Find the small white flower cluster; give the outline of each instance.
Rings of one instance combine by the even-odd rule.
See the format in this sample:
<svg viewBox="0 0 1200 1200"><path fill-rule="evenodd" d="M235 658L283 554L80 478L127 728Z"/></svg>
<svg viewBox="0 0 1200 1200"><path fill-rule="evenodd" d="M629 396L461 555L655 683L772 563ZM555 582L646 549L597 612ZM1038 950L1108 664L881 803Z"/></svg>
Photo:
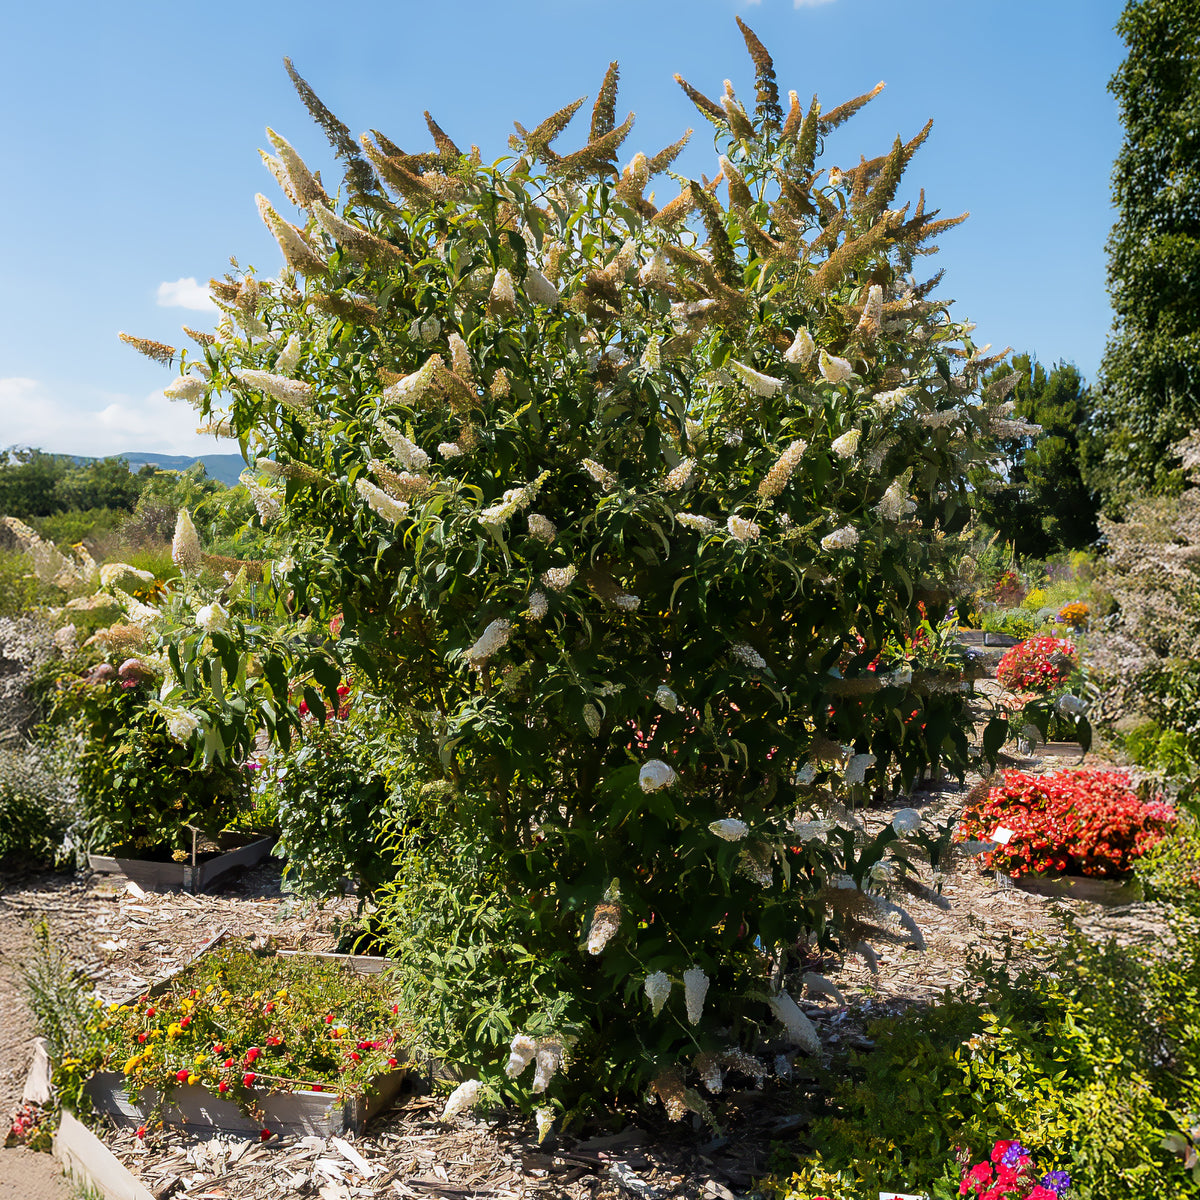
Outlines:
<svg viewBox="0 0 1200 1200"><path fill-rule="evenodd" d="M640 359L640 366L647 371L657 371L661 366L661 345L660 340L656 335L649 339Z"/></svg>
<svg viewBox="0 0 1200 1200"><path fill-rule="evenodd" d="M200 728L201 723L197 715L188 709L167 705L152 701L151 705L167 724L168 732L172 739L181 744L187 745L193 734Z"/></svg>
<svg viewBox="0 0 1200 1200"><path fill-rule="evenodd" d="M812 784L816 777L817 773L817 769L812 763L805 763L796 773L794 780L795 786L808 786Z"/></svg>
<svg viewBox="0 0 1200 1200"><path fill-rule="evenodd" d="M624 592L614 596L611 601L615 607L623 611L630 612L636 611L640 607L641 599L636 595Z"/></svg>
<svg viewBox="0 0 1200 1200"><path fill-rule="evenodd" d="M896 522L916 510L916 504L908 498L903 480L897 478L889 486L884 493L880 501L875 505L873 510L883 519Z"/></svg>
<svg viewBox="0 0 1200 1200"><path fill-rule="evenodd" d="M209 633L225 629L228 624L228 613L219 603L215 601L200 608L196 614L196 624L203 631Z"/></svg>
<svg viewBox="0 0 1200 1200"><path fill-rule="evenodd" d="M758 539L761 532L760 527L753 521L734 515L730 515L727 520L726 526L729 534L738 541L743 542Z"/></svg>
<svg viewBox="0 0 1200 1200"><path fill-rule="evenodd" d="M891 822L893 829L897 834L902 836L921 829L923 821L920 812L913 808L903 808L895 813Z"/></svg>
<svg viewBox="0 0 1200 1200"><path fill-rule="evenodd" d="M384 389L382 399L388 406L415 404L433 387L437 373L444 365L444 361L440 355L434 354L423 366Z"/></svg>
<svg viewBox="0 0 1200 1200"><path fill-rule="evenodd" d="M431 460L429 455L400 431L384 421L379 421L378 430L401 465L408 471L421 471L428 467Z"/></svg>
<svg viewBox="0 0 1200 1200"><path fill-rule="evenodd" d="M947 427L956 422L960 415L957 409L936 410L921 414L919 418L920 422L930 428L940 428Z"/></svg>
<svg viewBox="0 0 1200 1200"><path fill-rule="evenodd" d="M563 567L551 568L544 572L541 577L542 582L552 590L560 592L566 589L575 579L577 570L573 563Z"/></svg>
<svg viewBox="0 0 1200 1200"><path fill-rule="evenodd" d="M653 759L646 762L639 771L639 784L643 791L649 793L660 790L673 784L677 779L676 773L670 765L659 759Z"/></svg>
<svg viewBox="0 0 1200 1200"><path fill-rule="evenodd" d="M840 458L850 458L856 453L861 435L861 429L854 428L841 435L832 442L831 449Z"/></svg>
<svg viewBox="0 0 1200 1200"><path fill-rule="evenodd" d="M293 332L288 338L275 363L276 373L285 376L291 376L299 362L301 351L301 344L298 334Z"/></svg>
<svg viewBox="0 0 1200 1200"><path fill-rule="evenodd" d="M477 1080L468 1080L458 1086L448 1097L441 1114L441 1121L447 1121L473 1107L478 1101L481 1089L481 1083Z"/></svg>
<svg viewBox="0 0 1200 1200"><path fill-rule="evenodd" d="M448 442L438 443L437 451L444 459L450 459L462 456L463 450L461 446L457 443Z"/></svg>
<svg viewBox="0 0 1200 1200"><path fill-rule="evenodd" d="M784 386L783 380L761 373L737 361L731 361L729 365L731 371L738 381L753 395L764 398L774 397Z"/></svg>
<svg viewBox="0 0 1200 1200"><path fill-rule="evenodd" d="M496 273L489 294L489 307L493 309L501 309L512 311L516 309L516 297L512 275L507 268L501 267Z"/></svg>
<svg viewBox="0 0 1200 1200"><path fill-rule="evenodd" d="M735 818L725 818L711 822L708 827L710 832L726 841L735 842L742 840L749 834L749 828L745 822Z"/></svg>
<svg viewBox="0 0 1200 1200"><path fill-rule="evenodd" d="M871 336L879 330L881 325L883 312L883 301L882 286L875 284L869 287L866 301L857 328L860 333Z"/></svg>
<svg viewBox="0 0 1200 1200"><path fill-rule="evenodd" d="M557 529L554 523L544 515L537 513L530 513L527 519L529 531L532 536L548 545L554 542L557 535Z"/></svg>
<svg viewBox="0 0 1200 1200"><path fill-rule="evenodd" d="M500 530L518 511L522 511L532 503L542 485L549 476L549 471L544 471L532 482L523 486L506 490L501 500L478 514L479 522L495 531Z"/></svg>
<svg viewBox="0 0 1200 1200"><path fill-rule="evenodd" d="M852 365L848 360L830 355L822 348L818 360L820 373L826 381L835 384L844 382L853 377L854 373Z"/></svg>
<svg viewBox="0 0 1200 1200"><path fill-rule="evenodd" d="M172 545L172 560L185 575L197 571L202 564L202 552L197 532L187 509L179 509Z"/></svg>
<svg viewBox="0 0 1200 1200"><path fill-rule="evenodd" d="M768 999L768 1003L776 1017L784 1027L791 1040L812 1057L819 1057L822 1049L820 1039L816 1029L811 1022L788 993L782 992Z"/></svg>
<svg viewBox="0 0 1200 1200"><path fill-rule="evenodd" d="M683 980L685 996L685 1004L689 1023L694 1025L698 1024L701 1017L706 996L710 983L708 976L701 968L694 966L683 972Z"/></svg>
<svg viewBox="0 0 1200 1200"><path fill-rule="evenodd" d="M689 457L682 460L664 479L663 486L667 491L677 491L682 489L690 483L694 473L695 463L694 459Z"/></svg>
<svg viewBox="0 0 1200 1200"><path fill-rule="evenodd" d="M1080 715L1087 711L1087 703L1079 697L1072 694L1064 694L1058 700L1055 707L1060 714L1069 715Z"/></svg>
<svg viewBox="0 0 1200 1200"><path fill-rule="evenodd" d="M603 902L595 907L589 929L586 951L593 956L599 955L619 929L621 913L620 905L610 902Z"/></svg>
<svg viewBox="0 0 1200 1200"><path fill-rule="evenodd" d="M791 442L777 460L758 487L758 493L761 500L769 504L783 490L807 448L807 443L800 438Z"/></svg>
<svg viewBox="0 0 1200 1200"><path fill-rule="evenodd" d="M361 476L355 483L356 490L360 496L377 515L394 524L404 518L408 514L409 506L407 502L396 500L376 485Z"/></svg>
<svg viewBox="0 0 1200 1200"><path fill-rule="evenodd" d="M856 545L859 540L858 531L852 526L847 525L838 529L822 538L820 544L822 549L827 551L849 549Z"/></svg>
<svg viewBox="0 0 1200 1200"><path fill-rule="evenodd" d="M208 385L206 380L194 376L184 375L174 381L163 390L163 395L170 400L183 400L193 404L205 394Z"/></svg>
<svg viewBox="0 0 1200 1200"><path fill-rule="evenodd" d="M766 668L766 661L756 649L745 642L732 645L730 651L734 658L746 666L756 670L762 670Z"/></svg>
<svg viewBox="0 0 1200 1200"><path fill-rule="evenodd" d="M660 707L669 712L673 713L677 711L678 703L678 698L675 692L666 684L662 684L657 689L655 693L654 700Z"/></svg>
<svg viewBox="0 0 1200 1200"><path fill-rule="evenodd" d="M314 392L313 385L284 376L257 370L238 370L233 373L239 381L278 400L288 406L305 408L311 405Z"/></svg>
<svg viewBox="0 0 1200 1200"><path fill-rule="evenodd" d="M593 480L601 485L605 491L612 491L617 483L616 477L606 468L599 463L589 458L582 459L582 465Z"/></svg>
<svg viewBox="0 0 1200 1200"><path fill-rule="evenodd" d="M559 292L540 270L530 264L526 273L524 290L527 297L533 304L548 308L552 307L559 302Z"/></svg>
<svg viewBox="0 0 1200 1200"><path fill-rule="evenodd" d="M460 334L456 332L451 332L448 338L451 354L452 371L468 384L474 383L474 374L469 349Z"/></svg>
<svg viewBox="0 0 1200 1200"><path fill-rule="evenodd" d="M645 287L663 289L671 283L671 273L669 265L665 257L661 251L656 251L648 263L642 266L638 273L638 282Z"/></svg>
<svg viewBox="0 0 1200 1200"><path fill-rule="evenodd" d="M866 772L877 760L873 754L861 753L852 756L847 763L843 777L846 784L853 786L862 784L865 780Z"/></svg>
<svg viewBox="0 0 1200 1200"><path fill-rule="evenodd" d="M531 619L537 621L543 620L548 613L549 609L548 599L543 591L534 591L529 598L527 606L527 612Z"/></svg>
<svg viewBox="0 0 1200 1200"><path fill-rule="evenodd" d="M885 415L904 403L915 389L911 384L878 393L873 398L873 404L880 415Z"/></svg>
<svg viewBox="0 0 1200 1200"><path fill-rule="evenodd" d="M279 493L271 489L265 488L248 475L244 473L241 481L248 491L250 495L257 513L264 528L268 528L278 520L282 514L282 506Z"/></svg>
<svg viewBox="0 0 1200 1200"><path fill-rule="evenodd" d="M714 532L718 527L716 521L704 516L686 512L676 514L676 518L679 523L699 533L706 534Z"/></svg>
<svg viewBox="0 0 1200 1200"><path fill-rule="evenodd" d="M644 990L651 1003L654 1017L658 1017L670 993L672 985L669 976L663 971L659 970L652 973L647 976L644 983Z"/></svg>
<svg viewBox="0 0 1200 1200"><path fill-rule="evenodd" d="M815 343L807 328L801 327L796 333L794 340L784 355L784 360L791 364L802 366L807 364L815 350Z"/></svg>
<svg viewBox="0 0 1200 1200"><path fill-rule="evenodd" d="M501 617L491 621L477 640L465 653L466 660L474 666L479 667L506 644L511 636L513 628L511 622Z"/></svg>

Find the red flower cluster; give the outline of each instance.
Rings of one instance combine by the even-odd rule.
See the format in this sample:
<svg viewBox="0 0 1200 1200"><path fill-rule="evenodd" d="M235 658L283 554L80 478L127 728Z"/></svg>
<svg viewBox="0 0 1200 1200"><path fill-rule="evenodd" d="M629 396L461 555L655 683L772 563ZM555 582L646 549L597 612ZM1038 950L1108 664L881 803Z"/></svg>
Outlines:
<svg viewBox="0 0 1200 1200"><path fill-rule="evenodd" d="M1093 769L1077 771L1065 770L1041 777L1014 771L1005 771L1003 784L990 789L985 799L968 805L959 826L958 839L990 840L999 825L1012 831L1012 840L982 855L986 868L1004 871L1015 877L1030 873L1056 872L1096 877L1120 876L1131 871L1133 861L1162 839L1178 819L1174 809L1159 800L1142 803L1123 773Z"/></svg>
<svg viewBox="0 0 1200 1200"><path fill-rule="evenodd" d="M1050 692L1064 682L1077 667L1077 649L1071 641L1051 636L1042 636L1029 639L1011 648L1003 657L998 665L996 677L998 682L1010 692Z"/></svg>
<svg viewBox="0 0 1200 1200"><path fill-rule="evenodd" d="M1026 1148L1017 1141L1002 1140L995 1142L989 1161L979 1162L964 1173L959 1189L960 1197L974 1193L976 1200L1058 1200L1070 1186L1070 1179L1065 1172L1052 1172L1038 1183L1036 1169Z"/></svg>

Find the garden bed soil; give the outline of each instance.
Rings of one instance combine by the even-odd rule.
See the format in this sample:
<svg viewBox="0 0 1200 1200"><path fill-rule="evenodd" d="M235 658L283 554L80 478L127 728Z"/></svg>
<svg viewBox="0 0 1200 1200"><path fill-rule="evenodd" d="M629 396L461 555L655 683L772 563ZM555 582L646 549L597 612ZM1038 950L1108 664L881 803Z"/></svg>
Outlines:
<svg viewBox="0 0 1200 1200"><path fill-rule="evenodd" d="M251 1139L168 1130L146 1147L128 1129L107 1131L104 1143L156 1195L180 1180L188 1195L219 1195L229 1200L260 1200L304 1196L332 1200L366 1197L564 1197L574 1200L627 1200L630 1195L728 1200L769 1172L772 1148L812 1120L812 1069L800 1056L796 1081L721 1096L722 1135L667 1121L660 1110L641 1111L624 1121L615 1113L612 1126L538 1145L530 1123L504 1112L491 1122L470 1114L441 1125L442 1097L422 1095L419 1080L398 1106L369 1121L362 1135L273 1138L262 1146ZM282 949L334 950L337 940L334 924L353 915L355 900L341 896L322 908L301 904L281 891L278 864L269 862L227 879L210 894L141 893L110 878L75 879L56 875L30 876L0 890L0 1043L7 1046L0 1096L9 1111L16 1104L29 1060L31 1035L15 978L20 957L32 947L28 918L44 918L95 983L103 1000L118 1000L185 963L220 930L230 928ZM982 954L1018 965L1043 966L1069 914L1089 937L1147 944L1163 942L1167 926L1160 906L1143 902L1107 908L1071 897L1049 898L1003 886L959 850L946 867L941 893L948 908L916 895L902 899L923 929L928 949L917 951L903 930L882 931L872 942L881 959L877 976L859 959L825 967L849 1003L801 1000L829 1053L865 1045L866 1023L927 1004L967 980L969 960ZM965 789L952 785L912 798L928 819L945 819L962 806ZM868 831L881 829L908 800L862 813ZM1040 769L1041 762L1013 760L1022 769Z"/></svg>

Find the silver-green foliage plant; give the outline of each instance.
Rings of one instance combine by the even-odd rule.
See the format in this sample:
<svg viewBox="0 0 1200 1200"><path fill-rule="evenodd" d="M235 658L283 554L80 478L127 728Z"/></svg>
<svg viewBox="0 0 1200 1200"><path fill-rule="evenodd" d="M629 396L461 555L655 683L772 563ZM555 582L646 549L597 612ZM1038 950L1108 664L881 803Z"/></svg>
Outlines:
<svg viewBox="0 0 1200 1200"><path fill-rule="evenodd" d="M554 148L582 100L514 136L512 156L489 166L428 120L437 149L409 155L375 130L357 142L293 72L298 89L348 169L340 202L276 132L266 162L300 216L257 202L286 259L280 278L214 281L222 318L167 393L194 402L214 429L239 438L293 548L286 577L298 609L343 622L328 659L363 676L429 733L433 781L413 793L405 878L446 901L439 934L418 897L398 907L423 921L425 1005L443 1054L489 1089L517 1089L562 1099L655 1089L673 1117L703 1106L693 1081L718 1091L725 1069L763 1074L752 1050L768 1025L815 1050L814 1031L780 986L789 949L824 928L830 897L912 925L907 913L861 894L898 830L866 840L845 817L845 799L936 765L966 766L968 719L960 690L880 651L905 644L923 599L937 618L948 600L946 562L968 501L967 470L994 455L996 435L1012 430L999 393L979 395L991 358L907 270L951 220L895 199L903 171L929 130L846 172L817 166L823 139L876 93L829 110L779 101L770 56L744 29L757 71L757 103L749 112L728 87L718 103L682 83L711 129L719 156L715 181L670 175L683 143L615 165L634 119L616 119L616 64L605 78L580 150ZM284 689L228 664L223 711L282 720ZM221 636L245 656L256 653L253 631L234 619ZM208 651L196 637L175 647L184 669ZM680 194L660 208L650 189L677 180ZM313 681L334 702L327 670Z"/></svg>

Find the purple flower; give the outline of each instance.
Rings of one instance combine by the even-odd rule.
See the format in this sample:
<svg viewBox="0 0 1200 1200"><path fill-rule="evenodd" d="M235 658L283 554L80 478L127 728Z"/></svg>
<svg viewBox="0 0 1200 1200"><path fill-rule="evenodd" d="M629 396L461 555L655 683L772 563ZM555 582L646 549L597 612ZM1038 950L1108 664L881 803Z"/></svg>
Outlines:
<svg viewBox="0 0 1200 1200"><path fill-rule="evenodd" d="M1024 1156L1027 1160L1029 1156L1029 1150L1022 1146L1019 1141L1014 1141L1008 1148L1003 1155L1001 1160L1005 1166L1012 1168L1019 1165L1019 1160Z"/></svg>
<svg viewBox="0 0 1200 1200"><path fill-rule="evenodd" d="M1045 1175L1041 1182L1042 1186L1060 1196L1064 1195L1070 1187L1071 1181L1069 1174L1064 1171L1053 1171Z"/></svg>

